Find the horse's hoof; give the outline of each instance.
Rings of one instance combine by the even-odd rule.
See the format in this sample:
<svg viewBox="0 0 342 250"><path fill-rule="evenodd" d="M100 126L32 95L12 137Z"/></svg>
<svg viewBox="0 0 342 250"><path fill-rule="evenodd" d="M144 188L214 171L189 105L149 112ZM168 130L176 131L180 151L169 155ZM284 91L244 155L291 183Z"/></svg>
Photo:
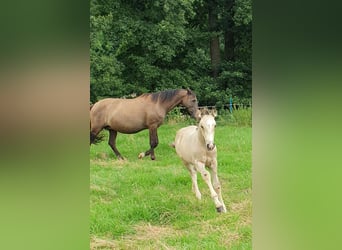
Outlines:
<svg viewBox="0 0 342 250"><path fill-rule="evenodd" d="M138 156L139 159L142 159L145 155L145 153L140 153Z"/></svg>
<svg viewBox="0 0 342 250"><path fill-rule="evenodd" d="M120 160L124 160L124 159L121 155L117 155L117 159Z"/></svg>
<svg viewBox="0 0 342 250"><path fill-rule="evenodd" d="M156 159L155 156L151 156L151 160L155 160Z"/></svg>

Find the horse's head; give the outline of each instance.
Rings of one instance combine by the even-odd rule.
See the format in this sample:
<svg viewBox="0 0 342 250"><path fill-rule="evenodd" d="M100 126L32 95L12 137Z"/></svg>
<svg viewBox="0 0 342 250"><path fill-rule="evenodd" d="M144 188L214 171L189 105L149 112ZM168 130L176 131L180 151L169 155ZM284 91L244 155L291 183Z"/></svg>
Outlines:
<svg viewBox="0 0 342 250"><path fill-rule="evenodd" d="M209 151L213 150L215 148L214 139L216 123L215 119L217 112L216 114L216 111L209 114L208 114L202 116L201 114L201 119L198 126L205 141L206 146Z"/></svg>
<svg viewBox="0 0 342 250"><path fill-rule="evenodd" d="M200 115L200 113L198 109L198 102L195 93L189 89L186 89L186 95L182 98L181 105L182 105L187 108L188 112L192 115L191 116L197 120L199 119Z"/></svg>

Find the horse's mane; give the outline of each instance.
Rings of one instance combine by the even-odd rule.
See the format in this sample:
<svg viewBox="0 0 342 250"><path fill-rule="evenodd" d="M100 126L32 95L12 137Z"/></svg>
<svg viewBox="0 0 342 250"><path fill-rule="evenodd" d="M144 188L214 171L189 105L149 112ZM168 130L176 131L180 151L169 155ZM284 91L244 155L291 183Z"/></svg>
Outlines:
<svg viewBox="0 0 342 250"><path fill-rule="evenodd" d="M181 89L176 89L172 90L168 90L154 93L146 93L141 96L151 96L151 100L156 103L158 100L163 103L164 102L172 100L174 96L178 94L180 90Z"/></svg>

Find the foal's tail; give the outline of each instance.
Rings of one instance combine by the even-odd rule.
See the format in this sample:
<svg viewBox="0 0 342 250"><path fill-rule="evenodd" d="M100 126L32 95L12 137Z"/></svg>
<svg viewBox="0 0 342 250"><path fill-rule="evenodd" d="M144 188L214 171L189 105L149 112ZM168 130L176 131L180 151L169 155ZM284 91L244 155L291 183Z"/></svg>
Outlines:
<svg viewBox="0 0 342 250"><path fill-rule="evenodd" d="M174 148L175 148L175 142L171 142L173 143L170 144L168 145Z"/></svg>

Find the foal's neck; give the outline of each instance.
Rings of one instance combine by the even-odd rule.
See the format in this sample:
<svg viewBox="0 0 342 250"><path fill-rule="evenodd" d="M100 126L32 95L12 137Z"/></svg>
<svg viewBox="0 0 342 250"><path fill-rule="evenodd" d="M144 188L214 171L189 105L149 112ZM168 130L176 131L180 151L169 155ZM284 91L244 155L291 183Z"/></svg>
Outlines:
<svg viewBox="0 0 342 250"><path fill-rule="evenodd" d="M205 140L203 135L200 129L200 124L198 124L197 127L196 132L197 130L197 135L198 139L201 144L201 145L205 145Z"/></svg>

